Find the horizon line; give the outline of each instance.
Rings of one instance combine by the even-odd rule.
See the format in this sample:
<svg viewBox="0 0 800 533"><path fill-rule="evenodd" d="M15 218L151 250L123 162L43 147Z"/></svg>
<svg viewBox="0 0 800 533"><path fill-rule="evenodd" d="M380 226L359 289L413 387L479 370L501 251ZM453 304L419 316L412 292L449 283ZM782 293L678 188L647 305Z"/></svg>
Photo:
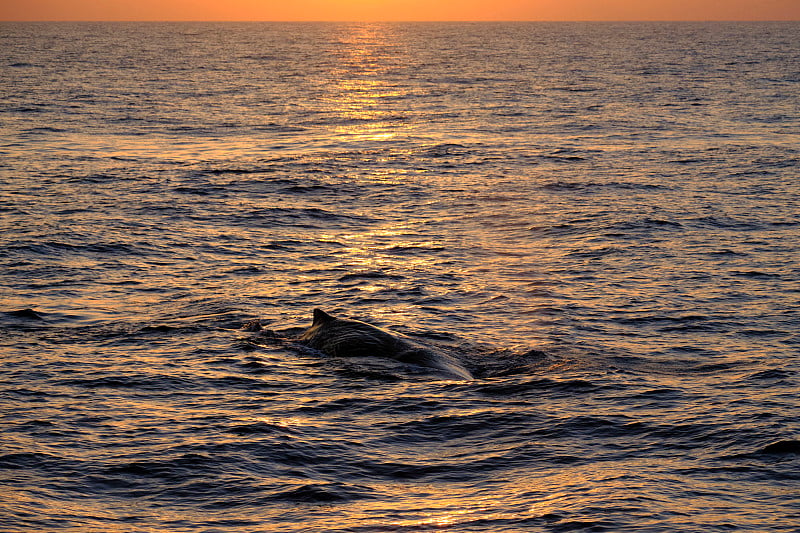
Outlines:
<svg viewBox="0 0 800 533"><path fill-rule="evenodd" d="M314 20L296 19L274 20L214 19L74 19L0 19L0 23L5 22L20 22L31 23L38 22L47 23L66 22L89 23L169 23L173 22L202 23L623 23L653 23L657 22L672 23L753 23L757 22L768 23L777 23L800 22L800 18L796 19L524 19L495 20L491 19L455 19L443 20L433 19L415 20L411 19L405 20L354 19L350 20Z"/></svg>

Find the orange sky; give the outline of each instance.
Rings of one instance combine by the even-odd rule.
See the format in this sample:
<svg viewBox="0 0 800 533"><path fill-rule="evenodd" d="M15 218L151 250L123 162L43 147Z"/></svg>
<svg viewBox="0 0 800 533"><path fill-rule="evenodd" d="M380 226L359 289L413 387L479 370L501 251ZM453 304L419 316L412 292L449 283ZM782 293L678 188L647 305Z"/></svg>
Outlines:
<svg viewBox="0 0 800 533"><path fill-rule="evenodd" d="M306 20L800 20L800 0L0 0L0 20L254 20L263 21Z"/></svg>

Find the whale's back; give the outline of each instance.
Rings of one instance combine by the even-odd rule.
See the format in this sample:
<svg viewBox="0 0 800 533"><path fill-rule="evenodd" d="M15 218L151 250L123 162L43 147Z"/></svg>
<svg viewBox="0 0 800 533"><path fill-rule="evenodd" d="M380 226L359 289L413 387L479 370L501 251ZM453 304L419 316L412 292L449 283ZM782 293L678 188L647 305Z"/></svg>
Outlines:
<svg viewBox="0 0 800 533"><path fill-rule="evenodd" d="M321 326L312 326L299 339L310 347L321 351L329 355L337 357L388 356L396 350L396 340L392 335L366 323L348 320L335 319Z"/></svg>
<svg viewBox="0 0 800 533"><path fill-rule="evenodd" d="M462 379L472 379L471 373L453 357L422 345L403 335L391 332L360 321L336 318L320 310L315 308L313 325L299 337L300 341L310 347L335 357L386 357L406 363L440 370Z"/></svg>

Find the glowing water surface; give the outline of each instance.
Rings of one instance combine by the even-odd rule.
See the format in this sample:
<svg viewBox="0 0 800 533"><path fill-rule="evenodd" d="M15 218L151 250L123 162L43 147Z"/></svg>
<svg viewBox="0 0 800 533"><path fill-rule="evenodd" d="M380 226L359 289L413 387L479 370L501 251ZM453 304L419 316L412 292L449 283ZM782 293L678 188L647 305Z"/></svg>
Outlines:
<svg viewBox="0 0 800 533"><path fill-rule="evenodd" d="M6 531L795 531L798 522L797 309L799 47L798 24L197 24L3 24L0 33L4 58L0 73L0 330L2 425L0 514ZM474 381L440 380L421 369L390 361L333 359L292 344L316 307L397 330L439 349L455 350L477 377ZM272 337L238 329L255 317L276 334Z"/></svg>

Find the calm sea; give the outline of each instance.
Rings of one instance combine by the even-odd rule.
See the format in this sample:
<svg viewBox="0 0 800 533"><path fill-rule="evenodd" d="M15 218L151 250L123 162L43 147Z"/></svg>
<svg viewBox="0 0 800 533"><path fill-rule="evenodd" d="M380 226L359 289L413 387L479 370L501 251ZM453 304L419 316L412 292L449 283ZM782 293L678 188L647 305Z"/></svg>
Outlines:
<svg viewBox="0 0 800 533"><path fill-rule="evenodd" d="M800 266L800 23L468 24L3 23L0 27L0 518L3 532L463 532L576 531L657 532L800 532ZM421 368L379 359L338 359L300 347L290 340L307 326L315 307L396 330L435 347L454 351L477 377L470 381L445 380ZM239 329L257 317L274 337Z"/></svg>

